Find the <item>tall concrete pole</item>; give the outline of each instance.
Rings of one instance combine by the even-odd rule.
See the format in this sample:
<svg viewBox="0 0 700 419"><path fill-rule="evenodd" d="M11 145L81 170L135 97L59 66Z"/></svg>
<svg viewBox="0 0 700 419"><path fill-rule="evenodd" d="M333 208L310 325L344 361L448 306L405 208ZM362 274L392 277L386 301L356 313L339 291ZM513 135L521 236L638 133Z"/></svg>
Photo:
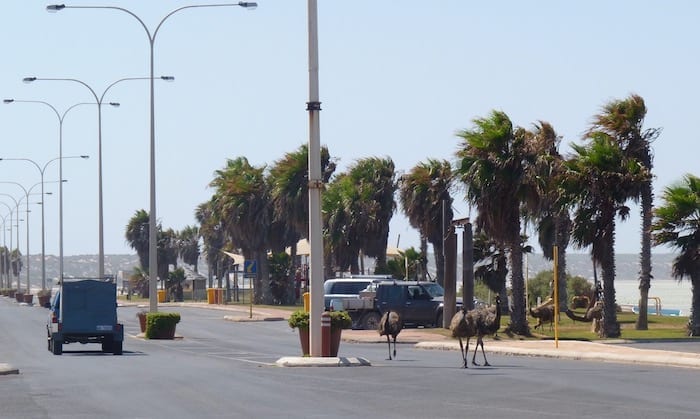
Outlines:
<svg viewBox="0 0 700 419"><path fill-rule="evenodd" d="M318 43L317 0L308 0L308 48L309 70L309 100L306 105L309 113L309 145L308 149L309 185L309 227L310 263L310 356L317 357L322 356L321 333L321 315L324 309L323 284L323 255L321 211L321 190L322 186L320 146L320 112L318 68Z"/></svg>

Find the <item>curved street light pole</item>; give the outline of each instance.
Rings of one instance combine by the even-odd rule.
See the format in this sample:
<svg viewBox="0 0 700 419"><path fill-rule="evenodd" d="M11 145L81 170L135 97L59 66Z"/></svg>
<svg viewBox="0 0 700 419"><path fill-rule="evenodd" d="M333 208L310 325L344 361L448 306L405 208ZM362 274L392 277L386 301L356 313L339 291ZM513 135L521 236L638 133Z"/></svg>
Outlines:
<svg viewBox="0 0 700 419"><path fill-rule="evenodd" d="M3 257L3 265L2 274L5 278L5 287L9 289L11 285L9 273L9 266L8 249L6 245L6 232L7 230L5 225L7 214L3 219L3 244L4 248ZM13 210L9 205L2 201L0 203L6 206L10 212L9 214L10 220L10 249L12 246L12 218Z"/></svg>
<svg viewBox="0 0 700 419"><path fill-rule="evenodd" d="M157 228L156 205L155 152L155 116L154 93L154 43L159 30L165 21L174 14L185 9L212 7L231 7L236 6L251 9L257 8L257 2L240 2L236 3L192 5L180 7L166 14L158 24L152 34L142 19L134 13L127 9L115 6L80 6L50 5L45 8L50 12L55 12L65 9L107 9L120 11L128 14L137 20L145 31L148 38L150 49L149 61L150 73L150 172L150 199L149 224L149 312L157 312Z"/></svg>
<svg viewBox="0 0 700 419"><path fill-rule="evenodd" d="M13 184L20 187L24 193L25 196L20 198L17 202L17 206L25 198L26 214L26 277L26 293L31 294L30 273L30 261L29 254L30 256L29 237L30 237L29 230L29 203L30 205L29 199L32 189L37 186L41 185L43 190L43 182L39 182L26 189L21 183L10 181L0 181L0 184ZM19 270L18 272L18 290L19 288ZM43 192L42 193L42 201L43 199Z"/></svg>
<svg viewBox="0 0 700 419"><path fill-rule="evenodd" d="M14 225L16 228L16 239L17 241L16 246L19 254L19 216L19 201L13 196L9 194L4 193L0 193L0 195L8 197L15 203L15 217L16 225ZM21 286L20 282L19 269L17 275L17 290L19 290ZM11 248L12 246L12 235L11 237ZM12 223L10 227L13 227Z"/></svg>
<svg viewBox="0 0 700 419"><path fill-rule="evenodd" d="M39 170L41 179L41 193L42 197L41 214L41 235L42 269L42 290L46 289L45 240L45 206L43 203L45 191L44 190L44 179L45 171L49 164L60 159L81 158L86 159L90 157L86 155L79 156L67 156L59 158L55 158L48 160L42 167L32 159L24 158L0 158L0 161L26 161L34 165Z"/></svg>
<svg viewBox="0 0 700 419"><path fill-rule="evenodd" d="M131 77L119 79L112 83L105 89L100 97L91 86L81 80L72 78L48 78L26 77L22 81L29 83L36 81L63 81L74 82L82 85L88 89L93 96L97 105L98 113L98 278L105 278L104 266L105 262L104 247L103 193L102 170L102 108L104 98L110 88L122 81L148 79L148 77ZM175 79L170 76L162 76L161 79L170 81ZM112 106L118 107L120 103L114 102L108 102Z"/></svg>
<svg viewBox="0 0 700 419"><path fill-rule="evenodd" d="M62 144L63 122L68 112L78 106L92 104L83 102L75 104L69 107L61 114L54 106L47 102L35 100L26 100L4 99L3 102L7 104L16 102L19 103L37 103L45 105L52 109L59 121L59 284L59 288L62 293L64 269L63 244L63 193L62 156ZM62 318L63 305L61 305L59 309L59 317Z"/></svg>

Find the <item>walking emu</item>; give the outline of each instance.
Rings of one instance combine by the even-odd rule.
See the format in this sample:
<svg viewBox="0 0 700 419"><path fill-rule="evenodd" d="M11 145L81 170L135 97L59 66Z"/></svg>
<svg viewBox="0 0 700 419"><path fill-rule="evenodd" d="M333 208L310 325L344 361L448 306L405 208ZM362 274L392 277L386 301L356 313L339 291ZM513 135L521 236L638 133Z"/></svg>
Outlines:
<svg viewBox="0 0 700 419"><path fill-rule="evenodd" d="M538 319L538 323L534 327L535 331L539 327L543 326L546 322L550 324L550 332L552 329L552 325L554 321L555 312L555 308L553 303L546 302L546 303L534 308L529 309L531 316Z"/></svg>
<svg viewBox="0 0 700 419"><path fill-rule="evenodd" d="M393 356L396 357L396 338L403 328L403 324L400 316L397 312L389 310L383 314L378 326L378 331L380 336L386 336L389 350L389 356L388 360L392 360L391 344L390 337L393 338L394 347L393 352Z"/></svg>
<svg viewBox="0 0 700 419"><path fill-rule="evenodd" d="M473 311L467 311L466 306L463 306L461 310L456 313L453 317L450 324L450 329L452 333L452 337L457 337L459 340L460 347L463 363L462 368L468 368L467 361L467 356L469 348L469 341L472 336L476 336L476 327L473 315ZM466 352L463 343L462 338L466 338Z"/></svg>
<svg viewBox="0 0 700 419"><path fill-rule="evenodd" d="M500 296L496 294L495 303L495 307L474 309L468 311L464 308L453 317L450 326L452 332L452 336L459 338L460 346L463 362L463 368L467 368L467 356L469 348L469 339L473 336L477 336L477 341L472 360L472 365L479 365L475 360L476 355L479 345L481 345L485 366L490 366L485 355L483 340L483 336L494 334L500 327L501 312L500 307ZM467 338L466 347L463 347L462 338Z"/></svg>

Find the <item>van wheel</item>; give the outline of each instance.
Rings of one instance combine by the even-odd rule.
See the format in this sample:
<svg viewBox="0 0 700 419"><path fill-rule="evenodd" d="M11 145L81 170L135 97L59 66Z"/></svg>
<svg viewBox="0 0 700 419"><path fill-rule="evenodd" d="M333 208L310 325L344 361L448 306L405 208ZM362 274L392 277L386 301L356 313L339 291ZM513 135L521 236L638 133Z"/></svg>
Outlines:
<svg viewBox="0 0 700 419"><path fill-rule="evenodd" d="M102 348L102 352L104 353L108 353L113 351L113 347L114 343L111 337L107 337L101 342Z"/></svg>
<svg viewBox="0 0 700 419"><path fill-rule="evenodd" d="M55 355L62 355L62 349L63 343L54 339L52 339L50 344L52 347L52 353Z"/></svg>
<svg viewBox="0 0 700 419"><path fill-rule="evenodd" d="M375 312L371 312L364 315L362 319L362 328L365 330L376 330L379 324L380 318L379 314Z"/></svg>

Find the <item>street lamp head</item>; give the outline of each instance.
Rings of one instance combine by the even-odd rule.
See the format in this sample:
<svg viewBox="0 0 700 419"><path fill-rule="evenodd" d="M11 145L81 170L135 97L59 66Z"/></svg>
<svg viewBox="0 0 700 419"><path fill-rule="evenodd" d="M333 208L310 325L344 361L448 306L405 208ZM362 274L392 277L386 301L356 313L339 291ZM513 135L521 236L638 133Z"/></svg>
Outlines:
<svg viewBox="0 0 700 419"><path fill-rule="evenodd" d="M165 81L174 81L174 76L162 76L159 78Z"/></svg>
<svg viewBox="0 0 700 419"><path fill-rule="evenodd" d="M248 9L253 10L258 7L256 2L243 2L241 1L237 4L240 6Z"/></svg>
<svg viewBox="0 0 700 419"><path fill-rule="evenodd" d="M56 12L61 10L65 8L65 5L63 4L58 5L54 4L56 5L48 5L45 9L49 12Z"/></svg>
<svg viewBox="0 0 700 419"><path fill-rule="evenodd" d="M80 158L84 159L88 159L89 157L89 155L80 155Z"/></svg>
<svg viewBox="0 0 700 419"><path fill-rule="evenodd" d="M119 107L120 105L120 103L118 102L109 102L108 104L111 106L115 107Z"/></svg>
<svg viewBox="0 0 700 419"><path fill-rule="evenodd" d="M24 79L23 77L23 82L28 83L30 83L36 81L37 78L35 77L25 77Z"/></svg>
<svg viewBox="0 0 700 419"><path fill-rule="evenodd" d="M5 99L4 98L3 103L8 104L13 103L14 101L14 99Z"/></svg>

